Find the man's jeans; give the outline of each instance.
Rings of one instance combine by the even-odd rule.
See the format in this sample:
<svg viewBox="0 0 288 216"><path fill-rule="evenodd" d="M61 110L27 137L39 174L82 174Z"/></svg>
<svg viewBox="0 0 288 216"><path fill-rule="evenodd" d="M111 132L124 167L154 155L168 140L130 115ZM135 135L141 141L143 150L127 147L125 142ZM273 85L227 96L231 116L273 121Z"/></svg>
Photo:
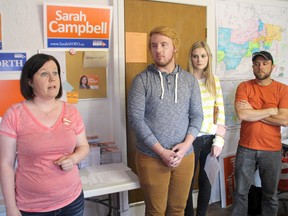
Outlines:
<svg viewBox="0 0 288 216"><path fill-rule="evenodd" d="M248 207L248 194L250 186L253 184L255 170L258 168L261 181L262 191L263 194L262 199L262 216L276 216L277 214L279 204L277 195L279 178L281 170L281 151L266 151L254 150L238 146L236 157L235 170L236 186L234 194L233 208L232 212L232 216L242 216L247 215Z"/></svg>

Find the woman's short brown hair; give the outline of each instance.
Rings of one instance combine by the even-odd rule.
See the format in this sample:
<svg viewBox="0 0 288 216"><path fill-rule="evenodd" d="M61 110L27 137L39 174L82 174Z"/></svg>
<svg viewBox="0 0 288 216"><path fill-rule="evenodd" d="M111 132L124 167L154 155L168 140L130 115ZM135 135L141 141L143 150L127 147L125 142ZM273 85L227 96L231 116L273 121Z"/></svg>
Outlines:
<svg viewBox="0 0 288 216"><path fill-rule="evenodd" d="M56 65L58 70L58 74L60 81L60 86L58 94L55 99L57 99L61 98L63 90L62 87L61 78L60 73L61 75L60 65L56 58L50 55L44 54L35 54L27 60L22 69L22 71L20 81L20 87L21 93L24 98L28 100L34 99L36 96L33 91L33 88L29 85L29 81L33 79L34 74L47 62L52 60L53 61L54 61Z"/></svg>

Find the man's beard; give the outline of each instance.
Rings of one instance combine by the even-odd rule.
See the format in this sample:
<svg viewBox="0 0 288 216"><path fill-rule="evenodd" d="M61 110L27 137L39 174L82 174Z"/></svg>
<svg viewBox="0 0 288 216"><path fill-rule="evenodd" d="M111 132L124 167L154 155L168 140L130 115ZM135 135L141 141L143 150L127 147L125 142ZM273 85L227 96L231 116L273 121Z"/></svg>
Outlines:
<svg viewBox="0 0 288 216"><path fill-rule="evenodd" d="M254 72L255 77L259 80L264 80L270 77L272 71L269 72L271 73L266 74L266 72L263 76L260 74L255 74Z"/></svg>
<svg viewBox="0 0 288 216"><path fill-rule="evenodd" d="M156 66L161 67L165 67L170 64L173 60L174 56L172 55L170 59L167 61L163 62L159 61L155 61L155 58L154 61Z"/></svg>

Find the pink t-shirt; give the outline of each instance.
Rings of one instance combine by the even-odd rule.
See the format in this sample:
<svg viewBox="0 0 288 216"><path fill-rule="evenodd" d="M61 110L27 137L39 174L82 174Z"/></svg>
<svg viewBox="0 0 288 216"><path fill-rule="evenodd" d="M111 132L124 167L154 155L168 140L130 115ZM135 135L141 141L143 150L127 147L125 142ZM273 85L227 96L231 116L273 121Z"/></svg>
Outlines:
<svg viewBox="0 0 288 216"><path fill-rule="evenodd" d="M78 169L76 165L71 172L64 172L54 162L62 156L73 152L76 145L76 136L84 130L84 123L78 111L74 105L63 102L62 112L54 126L50 128L40 123L34 116L27 107L24 101L9 108L3 117L0 127L0 134L8 136L17 139L17 159L18 165L16 171L15 181L16 199L17 205L20 210L32 212L45 212L55 210L65 206L75 200L81 194L82 187Z"/></svg>

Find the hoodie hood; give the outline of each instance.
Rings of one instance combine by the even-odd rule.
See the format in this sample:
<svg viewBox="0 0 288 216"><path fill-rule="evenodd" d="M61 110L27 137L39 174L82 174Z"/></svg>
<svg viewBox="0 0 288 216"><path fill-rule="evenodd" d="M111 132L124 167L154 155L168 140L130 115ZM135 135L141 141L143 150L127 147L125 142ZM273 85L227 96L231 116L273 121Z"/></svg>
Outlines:
<svg viewBox="0 0 288 216"><path fill-rule="evenodd" d="M163 75L164 73L168 74L167 72L162 72L154 65L156 64L152 64L147 67L148 70L159 74L161 86L161 94L160 98L162 99L164 98L165 88L164 89ZM174 95L174 102L177 103L178 98L177 94L178 86L178 76L181 69L179 65L175 65L175 66L174 70L170 73L170 75L174 75L175 76Z"/></svg>

